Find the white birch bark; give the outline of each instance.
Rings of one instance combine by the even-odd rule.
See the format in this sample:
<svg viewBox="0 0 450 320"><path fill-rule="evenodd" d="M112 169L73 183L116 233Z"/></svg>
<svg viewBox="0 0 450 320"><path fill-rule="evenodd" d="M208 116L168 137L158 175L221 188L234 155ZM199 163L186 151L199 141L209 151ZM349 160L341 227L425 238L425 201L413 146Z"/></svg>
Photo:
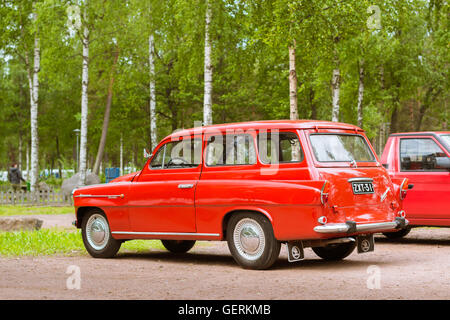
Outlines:
<svg viewBox="0 0 450 320"><path fill-rule="evenodd" d="M359 83L358 92L357 113L357 122L359 127L363 127L363 108L364 88L364 61L361 61L359 71Z"/></svg>
<svg viewBox="0 0 450 320"><path fill-rule="evenodd" d="M155 58L154 45L154 39L153 34L149 36L149 56L150 78L150 127L151 147L152 151L155 148L158 142L157 139L156 114L156 97L155 86L156 88L155 81L155 66L154 62Z"/></svg>
<svg viewBox="0 0 450 320"><path fill-rule="evenodd" d="M298 113L297 86L296 63L296 54L295 49L296 43L294 39L293 45L289 47L289 78L290 100L290 120L298 120Z"/></svg>
<svg viewBox="0 0 450 320"><path fill-rule="evenodd" d="M203 125L212 125L212 83L213 69L211 59L211 45L209 29L211 18L212 13L210 4L209 0L206 0L205 30L205 38L204 61L204 97L203 120Z"/></svg>
<svg viewBox="0 0 450 320"><path fill-rule="evenodd" d="M339 111L340 105L339 107L340 89L340 70L338 67L333 70L332 81L332 121L337 122L339 121Z"/></svg>
<svg viewBox="0 0 450 320"><path fill-rule="evenodd" d="M80 184L84 186L86 181L87 161L87 136L88 128L87 124L88 108L88 88L89 76L88 72L89 66L89 30L85 25L83 34L82 43L83 48L82 53L82 87L81 110L81 117L80 140L80 151L79 155L80 159L79 162Z"/></svg>
<svg viewBox="0 0 450 320"><path fill-rule="evenodd" d="M39 137L38 139L38 105L39 83L39 79L38 74L40 70L40 43L39 38L36 31L34 42L34 62L32 74L32 80L29 76L31 106L30 107L30 116L31 138L31 168L30 177L31 191L35 191L37 187L38 178L39 174L38 159ZM33 15L33 19L36 23L37 19L37 15L35 12Z"/></svg>

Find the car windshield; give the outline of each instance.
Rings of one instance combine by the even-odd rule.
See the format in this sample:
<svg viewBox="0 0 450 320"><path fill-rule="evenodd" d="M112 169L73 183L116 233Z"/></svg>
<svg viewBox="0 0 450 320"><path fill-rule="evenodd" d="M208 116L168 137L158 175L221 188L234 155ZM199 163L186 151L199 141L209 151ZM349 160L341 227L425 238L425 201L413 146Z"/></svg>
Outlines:
<svg viewBox="0 0 450 320"><path fill-rule="evenodd" d="M319 162L349 162L353 161L360 162L371 162L376 160L364 138L360 135L344 134L311 134L310 139L315 157Z"/></svg>
<svg viewBox="0 0 450 320"><path fill-rule="evenodd" d="M442 135L441 136L441 137L445 144L447 149L450 150L450 134L444 134Z"/></svg>

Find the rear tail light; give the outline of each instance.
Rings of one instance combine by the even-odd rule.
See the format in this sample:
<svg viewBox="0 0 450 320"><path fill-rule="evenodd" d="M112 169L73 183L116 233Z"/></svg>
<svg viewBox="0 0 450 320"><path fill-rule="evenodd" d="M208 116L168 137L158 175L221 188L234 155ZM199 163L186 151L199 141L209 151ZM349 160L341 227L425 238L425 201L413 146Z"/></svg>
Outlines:
<svg viewBox="0 0 450 320"><path fill-rule="evenodd" d="M321 225L325 225L327 222L327 218L326 216L322 216L318 218L318 223L323 224Z"/></svg>
<svg viewBox="0 0 450 320"><path fill-rule="evenodd" d="M405 218L406 216L406 214L404 210L399 211L397 214L399 217Z"/></svg>
<svg viewBox="0 0 450 320"><path fill-rule="evenodd" d="M400 199L403 200L405 199L407 194L408 188L408 180L409 179L405 178L402 183L400 187Z"/></svg>
<svg viewBox="0 0 450 320"><path fill-rule="evenodd" d="M326 180L324 183L323 187L322 187L320 196L321 202L324 205L328 200L328 195L330 187L330 183Z"/></svg>

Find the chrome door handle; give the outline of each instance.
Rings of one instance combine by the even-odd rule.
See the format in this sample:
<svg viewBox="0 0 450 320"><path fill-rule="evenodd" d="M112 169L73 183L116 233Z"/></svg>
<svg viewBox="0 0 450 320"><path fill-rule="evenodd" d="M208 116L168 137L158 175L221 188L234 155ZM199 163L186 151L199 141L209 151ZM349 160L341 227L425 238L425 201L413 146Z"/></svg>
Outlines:
<svg viewBox="0 0 450 320"><path fill-rule="evenodd" d="M180 189L188 189L193 188L193 184L179 184L178 187Z"/></svg>

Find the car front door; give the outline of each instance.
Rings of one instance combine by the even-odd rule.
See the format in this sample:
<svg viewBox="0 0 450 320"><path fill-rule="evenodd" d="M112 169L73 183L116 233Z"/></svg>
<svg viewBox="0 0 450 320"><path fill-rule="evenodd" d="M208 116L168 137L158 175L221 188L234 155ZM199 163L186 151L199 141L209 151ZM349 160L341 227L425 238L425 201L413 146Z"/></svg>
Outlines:
<svg viewBox="0 0 450 320"><path fill-rule="evenodd" d="M130 224L133 232L182 233L191 233L196 231L195 210L194 203L196 187L200 176L201 168L202 141L201 136L193 136L189 137L182 137L173 142L169 140L161 144L135 182L131 184L130 198L128 203L129 209Z"/></svg>
<svg viewBox="0 0 450 320"><path fill-rule="evenodd" d="M450 219L450 201L448 197L450 193L450 172L445 168L439 166L439 158L448 158L448 155L439 143L434 137L428 136L416 137L411 136L399 139L399 168L397 178L409 178L409 183L414 185L413 189L409 190L404 203L404 208L408 217L412 219Z"/></svg>

